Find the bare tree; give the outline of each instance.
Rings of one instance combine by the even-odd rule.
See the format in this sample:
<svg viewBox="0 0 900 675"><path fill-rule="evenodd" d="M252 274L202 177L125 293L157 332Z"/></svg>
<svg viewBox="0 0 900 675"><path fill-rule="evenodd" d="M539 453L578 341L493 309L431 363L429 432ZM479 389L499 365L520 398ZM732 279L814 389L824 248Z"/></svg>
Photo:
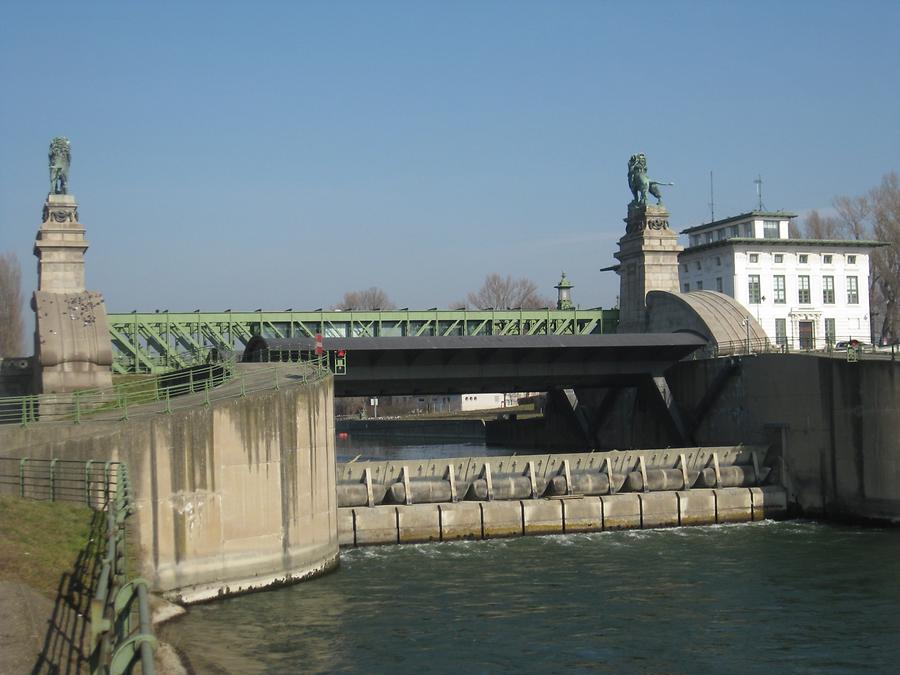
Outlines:
<svg viewBox="0 0 900 675"><path fill-rule="evenodd" d="M882 317L880 329L881 340L893 342L900 338L900 280L900 184L896 173L892 172L883 177L881 184L869 192L868 201L871 206L872 235L878 240L890 244L874 250L871 257L871 276L874 288L870 313L880 312Z"/></svg>
<svg viewBox="0 0 900 675"><path fill-rule="evenodd" d="M396 305L390 300L387 294L383 289L374 286L367 289L345 293L341 301L332 307L335 309L348 310L386 310L395 309Z"/></svg>
<svg viewBox="0 0 900 675"><path fill-rule="evenodd" d="M530 309L544 308L552 306L552 301L538 294L538 284L527 278L514 279L508 275L504 278L497 274L491 274L486 277L484 284L477 292L467 294L467 305L481 309L493 308L498 309L511 309L515 308Z"/></svg>
<svg viewBox="0 0 900 675"><path fill-rule="evenodd" d="M24 329L22 310L21 269L18 259L12 252L0 254L0 357L23 356L23 335Z"/></svg>
<svg viewBox="0 0 900 675"><path fill-rule="evenodd" d="M833 199L833 205L838 214L837 218L840 224L840 229L844 235L856 240L863 239L867 236L871 236L868 232L867 222L871 214L872 204L869 196L849 197L842 196Z"/></svg>
<svg viewBox="0 0 900 675"><path fill-rule="evenodd" d="M813 210L807 216L804 223L804 232L805 238L823 240L836 239L840 239L840 224L836 218L829 216L823 216L817 210Z"/></svg>

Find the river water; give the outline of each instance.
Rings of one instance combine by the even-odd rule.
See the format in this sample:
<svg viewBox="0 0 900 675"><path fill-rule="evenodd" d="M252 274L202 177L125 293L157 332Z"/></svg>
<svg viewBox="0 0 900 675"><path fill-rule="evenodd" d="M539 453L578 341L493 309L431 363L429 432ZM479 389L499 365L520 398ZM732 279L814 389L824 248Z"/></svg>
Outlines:
<svg viewBox="0 0 900 675"><path fill-rule="evenodd" d="M365 548L343 551L339 571L312 582L191 607L187 615L163 627L162 636L184 652L195 671L205 673L373 672L386 673L453 672L514 672L797 673L898 672L900 661L900 530L865 529L800 521L760 523ZM420 457L429 456L435 448L422 447ZM407 446L397 452L416 454Z"/></svg>

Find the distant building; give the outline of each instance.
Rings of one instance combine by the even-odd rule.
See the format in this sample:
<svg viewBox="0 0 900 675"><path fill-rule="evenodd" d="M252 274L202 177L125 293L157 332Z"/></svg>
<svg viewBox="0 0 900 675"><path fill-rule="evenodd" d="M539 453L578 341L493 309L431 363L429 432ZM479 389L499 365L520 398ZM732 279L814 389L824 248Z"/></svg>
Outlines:
<svg viewBox="0 0 900 675"><path fill-rule="evenodd" d="M679 255L679 278L682 292L715 291L729 295L744 305L749 315L757 319L772 341L796 349L822 348L837 341L855 338L867 342L871 339L869 304L869 253L873 247L885 245L876 241L790 239L789 224L796 214L781 212L753 211L747 213L686 229L681 233L689 236L689 244Z"/></svg>

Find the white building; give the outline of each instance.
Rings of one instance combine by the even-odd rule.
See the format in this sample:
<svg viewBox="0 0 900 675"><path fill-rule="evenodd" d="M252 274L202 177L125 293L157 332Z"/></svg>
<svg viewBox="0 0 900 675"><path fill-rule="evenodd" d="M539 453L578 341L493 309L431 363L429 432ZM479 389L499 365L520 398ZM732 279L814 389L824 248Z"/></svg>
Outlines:
<svg viewBox="0 0 900 675"><path fill-rule="evenodd" d="M689 238L688 246L679 256L679 275L682 292L705 290L717 291L732 296L747 308L748 313L759 321L772 341L796 349L824 348L828 343L855 338L868 343L871 339L869 304L869 251L882 243L871 241L790 239L789 224L796 213L753 211L741 215L689 228L683 231Z"/></svg>

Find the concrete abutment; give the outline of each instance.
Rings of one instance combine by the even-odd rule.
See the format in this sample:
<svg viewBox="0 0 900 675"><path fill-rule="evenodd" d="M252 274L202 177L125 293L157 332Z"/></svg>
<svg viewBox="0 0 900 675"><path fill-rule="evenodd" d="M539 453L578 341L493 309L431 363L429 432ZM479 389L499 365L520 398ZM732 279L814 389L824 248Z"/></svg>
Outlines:
<svg viewBox="0 0 900 675"><path fill-rule="evenodd" d="M130 519L138 540L138 573L151 582L153 590L172 600L188 603L295 582L324 573L338 565L339 555L333 414L333 380L330 375L305 381L286 377L280 389L266 390L204 404L202 395L195 395L197 405L170 413L133 411L128 421L96 421L79 424L41 423L26 427L0 427L0 443L6 457L62 458L125 461L129 466L136 510Z"/></svg>

